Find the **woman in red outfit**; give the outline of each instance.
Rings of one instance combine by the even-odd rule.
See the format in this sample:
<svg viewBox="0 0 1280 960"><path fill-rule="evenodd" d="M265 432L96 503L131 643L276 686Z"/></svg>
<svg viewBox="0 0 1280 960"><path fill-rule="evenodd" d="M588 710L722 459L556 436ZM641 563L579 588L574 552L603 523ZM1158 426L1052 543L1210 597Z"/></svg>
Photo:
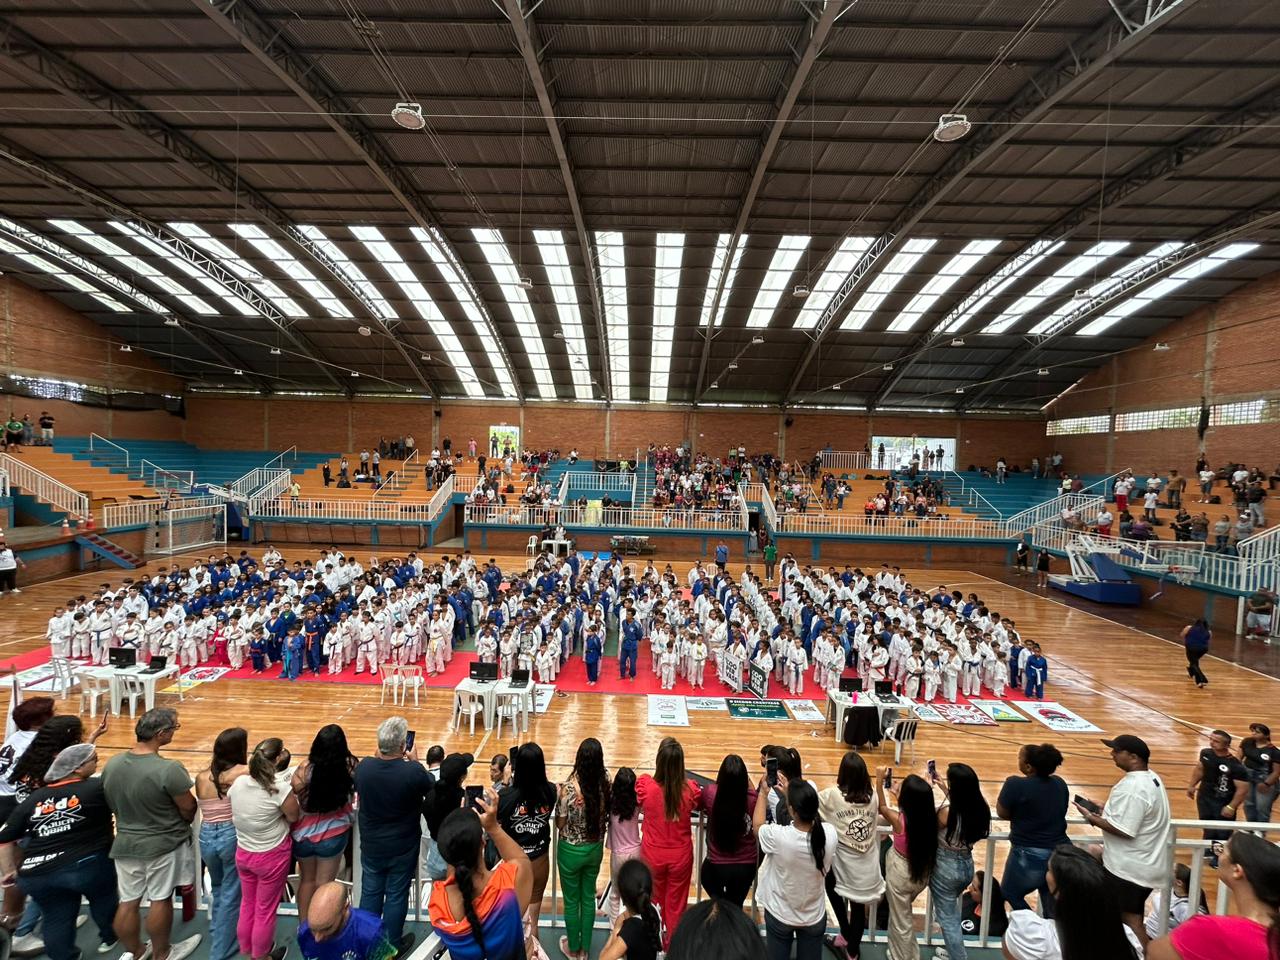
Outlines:
<svg viewBox="0 0 1280 960"><path fill-rule="evenodd" d="M662 739L657 752L654 776L644 775L637 779L636 792L644 816L640 855L649 866L653 876L653 901L659 908L664 928L663 947L666 948L687 904L693 865L691 814L701 792L697 784L686 778L683 749L676 739L669 737Z"/></svg>

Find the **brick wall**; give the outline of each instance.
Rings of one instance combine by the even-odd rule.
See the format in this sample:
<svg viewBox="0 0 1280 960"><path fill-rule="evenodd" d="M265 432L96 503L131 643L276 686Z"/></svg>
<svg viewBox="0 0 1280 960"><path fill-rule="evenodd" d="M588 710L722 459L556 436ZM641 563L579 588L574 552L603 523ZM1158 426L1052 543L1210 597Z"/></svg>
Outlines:
<svg viewBox="0 0 1280 960"><path fill-rule="evenodd" d="M610 450L617 452L625 451L631 453L638 447L643 451L651 441L660 446L664 444L674 447L687 441L692 442L691 422L694 412L690 409L673 409L663 410L628 408L616 408L610 412Z"/></svg>
<svg viewBox="0 0 1280 960"><path fill-rule="evenodd" d="M523 411L522 444L533 449L559 449L564 453L576 447L584 458L602 455L606 447L605 438L606 412L603 406L551 406L544 404L527 404ZM487 432L483 435L477 435L478 442L485 443Z"/></svg>

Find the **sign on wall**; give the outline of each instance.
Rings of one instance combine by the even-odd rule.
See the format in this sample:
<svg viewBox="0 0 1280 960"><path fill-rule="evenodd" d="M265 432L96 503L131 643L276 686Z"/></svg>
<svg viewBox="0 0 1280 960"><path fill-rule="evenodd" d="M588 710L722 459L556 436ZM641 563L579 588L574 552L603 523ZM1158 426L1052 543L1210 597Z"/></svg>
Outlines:
<svg viewBox="0 0 1280 960"><path fill-rule="evenodd" d="M520 427L501 424L499 425L490 425L488 433L488 455L490 459L499 459L505 457L509 452L511 456L518 458L520 454Z"/></svg>

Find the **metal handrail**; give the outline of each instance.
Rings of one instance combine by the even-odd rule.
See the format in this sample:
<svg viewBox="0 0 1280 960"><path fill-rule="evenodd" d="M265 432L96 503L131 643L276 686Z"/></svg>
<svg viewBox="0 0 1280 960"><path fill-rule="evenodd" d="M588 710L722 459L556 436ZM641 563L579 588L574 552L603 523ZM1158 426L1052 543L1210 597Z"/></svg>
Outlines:
<svg viewBox="0 0 1280 960"><path fill-rule="evenodd" d="M114 448L124 454L126 470L130 466L131 458L128 450L117 443L96 433L90 433L89 438L89 448L92 452L95 448L95 440Z"/></svg>
<svg viewBox="0 0 1280 960"><path fill-rule="evenodd" d="M386 489L390 492L398 492L404 487L406 470L411 464L420 463L419 451L416 447L410 455L401 462L400 468L389 473L376 487L374 493L375 498Z"/></svg>
<svg viewBox="0 0 1280 960"><path fill-rule="evenodd" d="M8 497L10 491L8 474L6 470L0 469L0 496Z"/></svg>
<svg viewBox="0 0 1280 960"><path fill-rule="evenodd" d="M156 498L108 504L103 507L103 529L146 525L154 521L157 511L197 508L209 508L224 505L223 499L215 496L207 497Z"/></svg>
<svg viewBox="0 0 1280 960"><path fill-rule="evenodd" d="M195 476L194 471L172 471L162 467L144 458L138 465L138 476L140 480L155 489L176 489L184 493L190 493L195 483ZM154 479L162 477L173 480L173 486L158 484ZM149 467L152 480L148 479Z"/></svg>
<svg viewBox="0 0 1280 960"><path fill-rule="evenodd" d="M25 491L67 513L80 517L89 516L90 504L88 496L6 452L0 456L0 467L7 473L8 483Z"/></svg>
<svg viewBox="0 0 1280 960"><path fill-rule="evenodd" d="M869 468L869 455L864 451L825 451L819 451L820 464L823 471L846 470L864 470Z"/></svg>
<svg viewBox="0 0 1280 960"><path fill-rule="evenodd" d="M297 460L297 445L292 445L262 465L260 469L268 469L278 462L283 469L283 458L287 455L291 454L295 464Z"/></svg>
<svg viewBox="0 0 1280 960"><path fill-rule="evenodd" d="M1078 514L1087 513L1096 509L1104 503L1104 499L1096 495L1079 493L1075 494L1060 495L1035 505L1009 517L1003 519L1007 532L1012 536L1016 536L1039 523L1057 518L1065 507L1069 507Z"/></svg>
<svg viewBox="0 0 1280 960"><path fill-rule="evenodd" d="M455 486L455 474L450 474L435 492L428 504L428 522L434 522L452 502Z"/></svg>

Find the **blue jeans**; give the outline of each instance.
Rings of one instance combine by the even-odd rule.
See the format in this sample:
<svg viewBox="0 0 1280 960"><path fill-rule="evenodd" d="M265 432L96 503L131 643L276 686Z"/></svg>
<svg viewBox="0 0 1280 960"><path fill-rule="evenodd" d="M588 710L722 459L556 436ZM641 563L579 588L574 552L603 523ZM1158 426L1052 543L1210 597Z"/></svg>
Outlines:
<svg viewBox="0 0 1280 960"><path fill-rule="evenodd" d="M240 911L241 883L235 860L237 844L234 824L229 822L202 823L200 829L200 844L201 858L209 873L211 885L211 908L209 960L228 960L238 954L237 924Z"/></svg>
<svg viewBox="0 0 1280 960"><path fill-rule="evenodd" d="M823 938L826 928L825 919L810 927L793 927L783 923L765 911L766 945L769 960L791 960L793 938L795 943L794 960L819 960L822 954Z"/></svg>
<svg viewBox="0 0 1280 960"><path fill-rule="evenodd" d="M82 896L88 898L90 913L98 929L102 943L115 943L113 921L118 902L115 868L105 850L45 874L21 877L19 882L22 889L40 904L43 914L43 930L46 952L50 960L75 960L80 953L76 946L76 918L79 913Z"/></svg>
<svg viewBox="0 0 1280 960"><path fill-rule="evenodd" d="M364 854L362 858L362 880L360 904L361 909L382 917L384 926L389 942L394 946L398 945L403 937L409 889L414 875L419 853L419 843L415 841L407 851L385 858Z"/></svg>
<svg viewBox="0 0 1280 960"><path fill-rule="evenodd" d="M966 960L967 956L961 928L960 896L973 880L974 868L971 854L945 849L939 849L935 866L930 878L934 918L940 928L944 944L951 960Z"/></svg>
<svg viewBox="0 0 1280 960"><path fill-rule="evenodd" d="M1048 889L1046 878L1048 862L1053 848L1036 848L1027 846L1013 845L1006 863L1001 885L1004 896L1013 909L1029 909L1026 898L1031 891L1038 891L1040 908L1045 918L1052 918L1054 901Z"/></svg>
<svg viewBox="0 0 1280 960"><path fill-rule="evenodd" d="M1250 770L1250 784L1245 803L1246 820L1253 822L1269 822L1271 817L1271 810L1280 784L1275 785L1268 791L1259 790L1260 784L1271 774L1271 767L1261 770Z"/></svg>
<svg viewBox="0 0 1280 960"><path fill-rule="evenodd" d="M621 646L619 662L620 679L628 677L634 678L636 675L637 663L638 645L634 643L623 643Z"/></svg>

